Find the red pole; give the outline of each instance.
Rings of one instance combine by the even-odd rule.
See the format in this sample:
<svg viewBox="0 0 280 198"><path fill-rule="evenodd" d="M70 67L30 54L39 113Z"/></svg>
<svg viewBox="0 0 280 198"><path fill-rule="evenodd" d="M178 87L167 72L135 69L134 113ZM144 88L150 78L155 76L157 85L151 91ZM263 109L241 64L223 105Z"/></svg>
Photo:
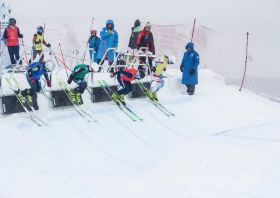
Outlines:
<svg viewBox="0 0 280 198"><path fill-rule="evenodd" d="M154 60L152 58L141 49L136 45L136 47L140 50L152 60Z"/></svg>
<svg viewBox="0 0 280 198"><path fill-rule="evenodd" d="M195 28L196 19L194 19L194 23L193 28L191 42L192 42Z"/></svg>
<svg viewBox="0 0 280 198"><path fill-rule="evenodd" d="M241 86L239 90L240 91L241 91L245 77L246 72L247 62L248 48L248 38L249 34L247 31L247 38L246 51L245 67L244 74Z"/></svg>
<svg viewBox="0 0 280 198"><path fill-rule="evenodd" d="M117 70L118 70L118 69L115 64L111 61L110 60L108 57L108 53L107 52L106 56L109 62L114 65ZM100 51L105 55L101 49Z"/></svg>
<svg viewBox="0 0 280 198"><path fill-rule="evenodd" d="M94 18L93 17L92 22L89 35L90 36L93 23ZM84 63L86 52L84 55L83 62ZM86 47L87 49L88 46L88 41Z"/></svg>

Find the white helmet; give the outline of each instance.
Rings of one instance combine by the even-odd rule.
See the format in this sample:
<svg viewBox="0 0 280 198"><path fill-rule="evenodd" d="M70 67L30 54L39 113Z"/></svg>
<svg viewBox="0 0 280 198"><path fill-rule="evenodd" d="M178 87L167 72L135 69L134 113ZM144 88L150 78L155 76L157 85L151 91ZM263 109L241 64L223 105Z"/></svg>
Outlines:
<svg viewBox="0 0 280 198"><path fill-rule="evenodd" d="M94 62L93 64L92 62L92 67L93 71L97 72L99 69L99 65L98 64Z"/></svg>
<svg viewBox="0 0 280 198"><path fill-rule="evenodd" d="M168 59L169 63L170 64L175 64L176 62L176 57L173 55L171 55L171 57L170 55Z"/></svg>
<svg viewBox="0 0 280 198"><path fill-rule="evenodd" d="M44 68L47 72L51 72L55 69L55 65L53 61L49 60L46 62L45 61Z"/></svg>

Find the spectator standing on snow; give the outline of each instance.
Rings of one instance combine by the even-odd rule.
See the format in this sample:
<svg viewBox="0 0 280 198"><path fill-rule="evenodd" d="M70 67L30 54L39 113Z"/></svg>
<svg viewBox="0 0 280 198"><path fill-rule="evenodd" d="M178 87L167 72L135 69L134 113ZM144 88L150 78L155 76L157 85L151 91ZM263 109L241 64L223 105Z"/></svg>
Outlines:
<svg viewBox="0 0 280 198"><path fill-rule="evenodd" d="M114 24L113 20L108 20L106 24L106 27L103 28L100 33L101 39L97 56L97 63L101 65L103 65L104 61L101 62L102 59L104 55L104 53L106 58L103 60L108 60L109 62L109 66L114 60L114 50L109 50L108 54L106 51L107 50L110 48L115 48L116 51L119 43L118 34L116 30L114 28ZM101 70L101 67L100 66L98 72L102 71Z"/></svg>
<svg viewBox="0 0 280 198"><path fill-rule="evenodd" d="M154 41L153 35L151 31L151 26L149 22L145 25L145 26L143 30L140 32L137 41L137 47L139 48L143 47L147 47L147 49L148 49L146 53L150 56L155 54L155 50ZM140 57L141 60L146 63L146 57ZM152 61L149 57L149 66L152 67ZM139 66L138 69L142 69L142 66ZM139 50L140 52L142 51L140 50ZM142 50L145 51L147 50Z"/></svg>
<svg viewBox="0 0 280 198"><path fill-rule="evenodd" d="M19 28L16 25L16 21L14 18L10 18L9 21L9 26L5 29L3 37L6 39L8 50L10 56L11 64L16 64L19 59L20 59L19 52L19 38L23 38L23 36L20 32ZM20 60L19 64L22 65L22 61Z"/></svg>
<svg viewBox="0 0 280 198"><path fill-rule="evenodd" d="M95 51L94 52L91 50L89 51L90 55L91 61L97 63L97 54L99 47L100 43L100 39L101 38L97 37L97 32L96 30L92 30L91 32L91 36L88 41L89 45L89 48L91 48ZM92 60L92 56L94 56L94 60Z"/></svg>
<svg viewBox="0 0 280 198"><path fill-rule="evenodd" d="M189 95L193 95L195 90L195 85L198 84L198 74L197 70L199 63L199 55L194 49L194 44L190 42L186 44L186 50L187 50L184 54L184 55L180 68L181 72L183 72L182 83L183 84L187 87L187 92Z"/></svg>
<svg viewBox="0 0 280 198"><path fill-rule="evenodd" d="M141 24L139 20L140 19L137 19L134 24L134 27L130 28L132 29L131 37L130 38L128 47L130 47L132 49L137 49L136 44L137 46L137 41L139 34L141 31Z"/></svg>

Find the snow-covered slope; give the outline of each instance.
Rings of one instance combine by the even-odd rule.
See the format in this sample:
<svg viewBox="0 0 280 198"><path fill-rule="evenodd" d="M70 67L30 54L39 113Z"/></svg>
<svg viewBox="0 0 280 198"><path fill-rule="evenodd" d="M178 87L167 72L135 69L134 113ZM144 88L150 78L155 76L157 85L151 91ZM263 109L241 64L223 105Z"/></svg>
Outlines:
<svg viewBox="0 0 280 198"><path fill-rule="evenodd" d="M85 105L94 115L98 119L98 123L88 123L75 112L73 108L68 108L53 110L43 96L39 95L40 113L47 123L48 127L37 127L23 114L17 114L9 116L0 116L0 198L25 197L83 197L216 197L277 197L279 193L280 170L279 147L280 105L246 91L239 92L235 87L226 86L223 82L215 78L215 74L209 70L199 70L199 82L195 96L180 95L184 89L180 83L181 74L180 70L168 70L168 74L174 76L166 80L165 86L159 94L159 98L166 107L176 114L176 117L167 117L155 108L145 99L127 99L127 103L144 121L133 122L117 109L112 102L93 104L89 101L89 94L85 92ZM106 74L100 74L95 80L104 78Z"/></svg>

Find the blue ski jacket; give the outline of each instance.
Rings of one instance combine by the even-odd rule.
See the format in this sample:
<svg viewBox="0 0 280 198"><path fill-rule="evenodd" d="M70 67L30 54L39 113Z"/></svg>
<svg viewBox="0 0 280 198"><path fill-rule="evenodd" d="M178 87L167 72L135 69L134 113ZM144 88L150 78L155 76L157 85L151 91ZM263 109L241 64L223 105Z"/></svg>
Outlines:
<svg viewBox="0 0 280 198"><path fill-rule="evenodd" d="M108 20L106 24L106 27L103 28L100 33L101 39L97 56L98 59L102 59L104 55L105 53L106 55L106 49L116 47L118 47L119 39L118 34L114 29L114 24L113 20ZM109 59L113 62L114 61L114 57L113 50L110 50L108 54ZM110 33L108 28L107 25L111 23L113 26L113 28L112 33Z"/></svg>
<svg viewBox="0 0 280 198"><path fill-rule="evenodd" d="M28 71L29 70L31 69L32 73L32 75L34 78L34 80L40 80L40 77L45 74L47 73L44 69L42 64L39 62L33 62L31 65L26 68L27 72L28 77L29 76Z"/></svg>
<svg viewBox="0 0 280 198"><path fill-rule="evenodd" d="M199 84L198 83L198 74L197 70L199 63L199 55L194 49L194 44L189 42L186 46L186 47L190 47L193 49L190 51L186 51L182 60L181 66L184 66L182 79L182 84L193 85ZM195 69L195 73L192 75L190 75L190 72L192 68Z"/></svg>

